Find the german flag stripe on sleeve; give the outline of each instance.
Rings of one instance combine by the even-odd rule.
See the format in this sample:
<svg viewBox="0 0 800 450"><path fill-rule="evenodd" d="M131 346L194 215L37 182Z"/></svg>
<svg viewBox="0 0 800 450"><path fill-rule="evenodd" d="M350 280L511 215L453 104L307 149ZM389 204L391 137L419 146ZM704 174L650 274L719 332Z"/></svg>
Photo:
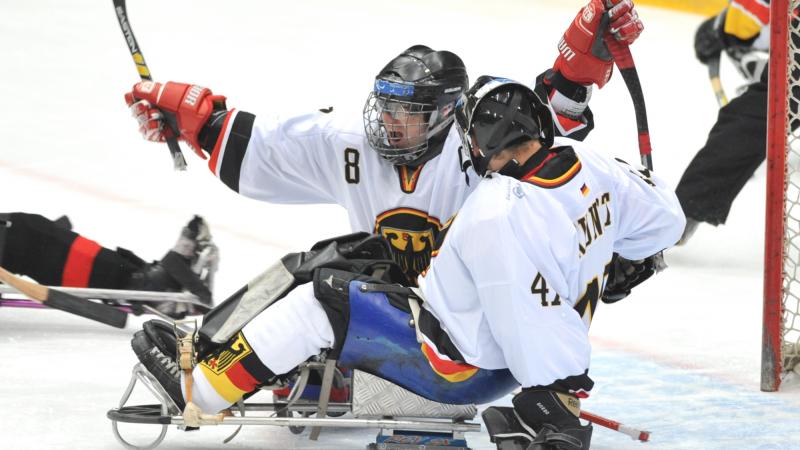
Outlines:
<svg viewBox="0 0 800 450"><path fill-rule="evenodd" d="M237 109L231 109L225 116L220 134L218 137L209 159L208 166L214 175L219 175L219 168L222 158L220 158L220 154L224 153L224 149L227 143L229 127L232 119L235 118L238 113Z"/></svg>
<svg viewBox="0 0 800 450"><path fill-rule="evenodd" d="M241 167L251 136L255 115L242 111L232 110L225 119L221 136L213 150L209 166L213 173L218 177L231 189L238 192Z"/></svg>

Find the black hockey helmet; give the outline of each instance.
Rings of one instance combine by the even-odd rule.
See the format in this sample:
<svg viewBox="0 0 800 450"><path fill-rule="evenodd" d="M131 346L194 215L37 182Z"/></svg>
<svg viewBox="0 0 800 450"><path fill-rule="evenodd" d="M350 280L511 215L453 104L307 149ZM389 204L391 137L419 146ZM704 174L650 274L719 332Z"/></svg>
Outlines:
<svg viewBox="0 0 800 450"><path fill-rule="evenodd" d="M463 161L470 160L476 173L481 176L485 176L489 162L494 155L510 147L518 145L537 138L545 149L553 145L554 127L550 111L540 96L527 86L509 79L490 76L481 76L459 101L456 110L456 119L462 141ZM511 176L517 166L516 161L512 161L499 172ZM477 147L477 151L472 150Z"/></svg>
<svg viewBox="0 0 800 450"><path fill-rule="evenodd" d="M438 155L441 151L453 120L455 104L468 86L468 77L463 61L450 51L435 51L424 45L416 45L407 49L388 63L376 76L374 87L367 100L363 112L365 131L370 145L384 158L393 164L417 166Z"/></svg>

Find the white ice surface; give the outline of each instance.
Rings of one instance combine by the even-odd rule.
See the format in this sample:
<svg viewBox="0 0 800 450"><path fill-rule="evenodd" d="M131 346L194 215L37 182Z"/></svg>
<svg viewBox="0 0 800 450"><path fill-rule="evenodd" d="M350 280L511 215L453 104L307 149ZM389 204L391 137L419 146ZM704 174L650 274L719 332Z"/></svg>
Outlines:
<svg viewBox="0 0 800 450"><path fill-rule="evenodd" d="M149 259L159 259L194 212L206 216L223 254L215 296L223 299L282 254L304 248L317 240L349 231L345 214L338 206L278 206L242 199L213 178L202 161L186 150L189 172L173 173L166 147L142 141L121 96L138 79L109 1L3 0L0 9L0 211L27 211L54 217L67 213L78 231L106 246L124 246ZM445 0L238 2L130 0L128 6L132 26L155 78L199 83L229 97L228 105L257 113L287 113L332 106L359 114L375 73L397 52L417 42L455 51L466 61L472 78L487 73L530 81L555 60L557 40L583 2L502 0L490 2ZM594 432L593 449L800 449L800 390L790 384L785 392L769 394L758 391L760 358L764 175L763 166L745 187L724 227L701 226L689 246L667 252L670 269L637 289L633 296L614 306L600 305L592 330L594 392L584 405L590 411L653 431L652 443L641 444L599 427ZM142 319L134 319L125 330L112 329L56 311L0 310L0 449L118 449L104 413L118 402L135 359L127 343ZM647 101L656 170L675 183L714 123L717 108L704 68L693 59L693 33L703 17L640 7L647 31L633 48ZM618 75L591 100L598 126L588 140L613 155L638 160L633 110L622 80ZM317 444L280 428L246 428L227 448L361 449L375 432L326 430ZM172 429L161 448L223 448L221 441L231 428L184 433ZM723 65L723 79L730 97L740 81L730 65ZM473 449L493 449L484 433L470 438ZM130 432L144 440L156 431L140 426Z"/></svg>

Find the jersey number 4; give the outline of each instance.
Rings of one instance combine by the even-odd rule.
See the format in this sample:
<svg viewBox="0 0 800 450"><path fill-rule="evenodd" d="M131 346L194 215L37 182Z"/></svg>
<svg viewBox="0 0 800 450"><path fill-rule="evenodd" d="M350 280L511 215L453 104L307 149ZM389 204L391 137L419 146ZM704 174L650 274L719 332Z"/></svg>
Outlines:
<svg viewBox="0 0 800 450"><path fill-rule="evenodd" d="M595 277L586 285L586 289L576 303L575 309L584 310L586 306L590 306L593 310L604 288L606 279L610 270L611 264L610 262L605 265L602 280L602 285L600 284L599 277ZM542 307L561 305L561 300L557 292L552 300L548 300L548 295L550 290L547 286L547 281L538 271L531 286L531 293L540 295Z"/></svg>
<svg viewBox="0 0 800 450"><path fill-rule="evenodd" d="M542 306L546 307L551 306L557 306L561 304L560 296L556 294L552 301L548 300L547 296L550 290L547 286L547 283L545 279L538 271L531 287L532 294L538 294L541 296L541 300Z"/></svg>

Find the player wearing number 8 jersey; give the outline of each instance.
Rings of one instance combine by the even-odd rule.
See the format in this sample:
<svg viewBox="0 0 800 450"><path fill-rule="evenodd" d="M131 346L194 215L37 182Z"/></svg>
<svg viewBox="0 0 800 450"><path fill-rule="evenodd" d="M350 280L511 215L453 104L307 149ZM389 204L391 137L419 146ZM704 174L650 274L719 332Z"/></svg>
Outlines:
<svg viewBox="0 0 800 450"><path fill-rule="evenodd" d="M484 177L450 225L428 271L418 280L425 299L423 306L433 319L447 334L458 351L454 358L484 369L508 368L524 389L513 401L519 417L539 434L541 449L588 448L588 430L578 424L576 404L593 385L588 375L590 356L588 329L592 314L605 284L614 253L627 260L642 260L676 243L686 222L673 190L657 177L566 138L553 138L551 120L541 99L529 88L506 79L481 77L456 110L456 119L463 132L464 149L478 174ZM584 442L586 446L547 446L564 433ZM491 433L494 420L485 417ZM553 429L548 439L545 424ZM431 346L441 349L436 341Z"/></svg>
<svg viewBox="0 0 800 450"><path fill-rule="evenodd" d="M455 212L478 182L472 171L466 173L471 182L465 185L458 152L459 140L453 125L454 103L469 85L464 62L453 53L416 44L391 60L376 76L374 86L364 106L362 121L341 117L337 110L326 109L296 117L276 120L233 109L228 110L223 96L213 95L209 89L181 83L138 83L126 98L147 140L164 141L164 116L175 118L181 139L191 145L201 157L209 156L209 167L218 178L236 192L260 200L279 203L336 203L347 209L352 230L382 234L390 241L395 258L412 283L429 262L432 246L443 225ZM569 49L569 57L560 54L553 68L539 77L539 88L548 99L560 134L582 139L592 128L592 114L587 108L593 83L602 87L609 79L614 60L593 41L608 35L627 43L634 42L643 28L630 0L613 0L614 7L605 14L602 0L592 0L568 29L560 47Z"/></svg>

